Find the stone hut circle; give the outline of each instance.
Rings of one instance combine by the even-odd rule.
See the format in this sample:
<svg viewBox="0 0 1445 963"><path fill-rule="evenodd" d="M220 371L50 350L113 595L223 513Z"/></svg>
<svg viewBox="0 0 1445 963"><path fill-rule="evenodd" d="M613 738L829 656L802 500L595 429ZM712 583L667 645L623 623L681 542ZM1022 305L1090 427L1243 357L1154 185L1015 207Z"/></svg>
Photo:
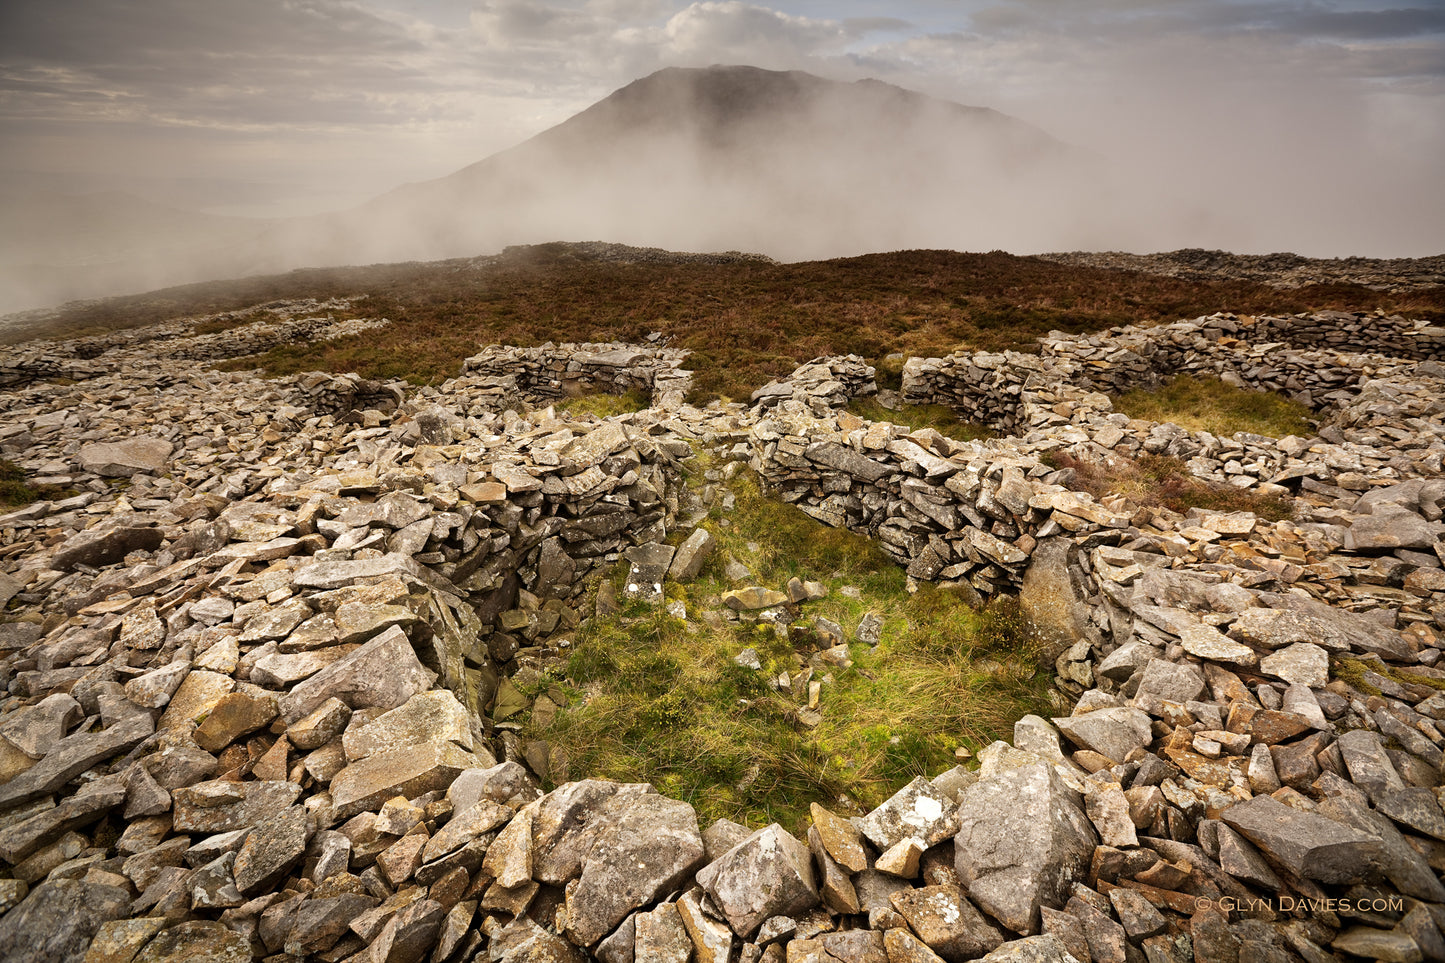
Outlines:
<svg viewBox="0 0 1445 963"><path fill-rule="evenodd" d="M1001 434L975 443L852 416L844 406L879 387L864 358L817 358L743 403L687 405L686 353L660 343L487 346L438 388L315 373L270 380L209 369L208 362L388 323L334 319L349 303L285 302L261 325L195 318L77 341L21 344L0 354L0 453L40 483L76 492L0 516L0 958L15 963L222 961L433 963L826 963L1445 960L1445 731L1445 330L1384 315L1229 316L1042 339L1040 351L908 359L897 403L942 403ZM710 547L694 521L710 507L683 479L700 450L750 469L774 494L824 523L868 534L913 577L977 596L1017 595L1035 633L1050 643L1066 714L1024 717L975 762L914 780L874 811L850 819L815 804L807 833L699 821L692 807L643 785L582 778L544 792L525 742L489 714L511 674L556 660L590 574L628 562L628 591L662 603L665 582L695 577ZM1213 436L1114 412L1110 395L1191 372L1287 395L1313 408L1314 437ZM1050 461L1058 453L1082 461L1163 453L1212 483L1295 500L1292 521L1195 509L1184 515L1081 492ZM608 419L558 417L552 401L597 390L644 392L651 407ZM728 603L745 610L780 603L788 586L740 586Z"/></svg>

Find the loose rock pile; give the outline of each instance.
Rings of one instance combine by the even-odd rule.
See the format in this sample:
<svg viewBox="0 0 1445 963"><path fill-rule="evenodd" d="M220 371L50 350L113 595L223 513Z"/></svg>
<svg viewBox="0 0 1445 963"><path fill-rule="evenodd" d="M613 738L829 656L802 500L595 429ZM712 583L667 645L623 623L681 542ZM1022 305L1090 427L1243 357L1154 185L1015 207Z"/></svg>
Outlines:
<svg viewBox="0 0 1445 963"><path fill-rule="evenodd" d="M870 386L860 359L819 359L757 405L665 406L603 422L501 407L509 391L545 398L553 383L657 362L650 388L682 358L629 345L627 366L539 353L487 351L474 371L436 388L340 389L328 375L268 381L133 355L85 384L33 384L0 396L4 456L81 494L0 517L0 681L0 955L9 960L560 961L750 963L1004 960L1445 959L1445 811L1441 807L1445 608L1440 372L1383 357L1318 396L1333 411L1332 440L1205 439L1113 414L1093 374L1151 358L1126 331L1119 342L1056 339L1055 353L910 361L914 397L961 398L1023 436L972 444L851 417L834 406ZM695 576L707 539L662 545L700 507L679 480L696 445L749 464L786 499L820 520L873 534L915 577L955 582L985 596L1017 591L1025 614L1054 652L1069 715L1024 718L971 769L916 779L874 812L850 820L817 805L805 839L779 827L700 826L692 808L643 786L584 779L543 793L534 774L547 759L494 717L506 676L536 674L564 654L587 573L628 558L630 592L661 601L663 580ZM1295 522L1195 511L1185 516L1076 492L1039 454L1190 450L1202 470L1295 494ZM1160 336L1214 362L1240 347L1200 348L1224 317ZM786 586L737 592L739 607L792 597Z"/></svg>
<svg viewBox="0 0 1445 963"><path fill-rule="evenodd" d="M334 299L322 302L312 300L272 302L249 309L110 332L104 335L56 342L40 342L6 351L0 361L0 390L62 378L76 381L94 378L128 361L212 361L262 353L279 345L335 339L385 325L389 321L351 318L336 321L329 312L350 312L356 299ZM236 325L208 334L195 333L202 325ZM256 314L271 314L276 320L255 320ZM295 317L325 311L327 316Z"/></svg>

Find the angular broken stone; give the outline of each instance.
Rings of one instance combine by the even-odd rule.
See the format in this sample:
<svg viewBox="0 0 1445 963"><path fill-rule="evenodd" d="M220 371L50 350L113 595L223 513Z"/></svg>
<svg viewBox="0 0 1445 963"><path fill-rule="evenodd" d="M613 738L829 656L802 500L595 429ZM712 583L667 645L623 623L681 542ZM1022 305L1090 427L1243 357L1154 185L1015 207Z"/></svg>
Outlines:
<svg viewBox="0 0 1445 963"><path fill-rule="evenodd" d="M766 918L796 914L817 905L819 897L813 873L811 855L806 846L776 823L754 834L697 873L696 879L739 937L750 938Z"/></svg>
<svg viewBox="0 0 1445 963"><path fill-rule="evenodd" d="M789 601L785 593L757 586L743 588L724 592L721 598L723 603L735 611L745 611L770 608L782 605Z"/></svg>
<svg viewBox="0 0 1445 963"><path fill-rule="evenodd" d="M440 689L418 693L399 706L386 712L364 725L348 729L342 739L348 761L355 762L379 751L397 749L434 742L450 742L470 751L474 746L470 715L449 690Z"/></svg>
<svg viewBox="0 0 1445 963"><path fill-rule="evenodd" d="M677 582L687 582L697 577L716 544L711 534L704 529L699 528L694 530L678 548L668 571L668 577Z"/></svg>
<svg viewBox="0 0 1445 963"><path fill-rule="evenodd" d="M293 804L300 795L301 787L295 783L280 781L256 781L234 782L226 780L215 780L177 789L172 792L174 829L178 832L211 834L251 828L263 819Z"/></svg>
<svg viewBox="0 0 1445 963"><path fill-rule="evenodd" d="M277 701L283 719L289 724L297 721L331 698L339 699L353 709L372 708L391 709L403 704L411 697L427 690L435 679L435 674L421 665L409 640L399 627L393 627L360 647L345 658L317 672Z"/></svg>
<svg viewBox="0 0 1445 963"><path fill-rule="evenodd" d="M659 602L663 596L662 584L676 552L672 546L656 543L629 547L623 554L631 564L623 592L624 597L630 600L638 600L651 603Z"/></svg>
<svg viewBox="0 0 1445 963"><path fill-rule="evenodd" d="M1148 713L1139 709L1126 707L1098 709L1072 716L1052 719L1053 723L1074 744L1094 751L1116 762L1121 762L1134 750L1149 745L1153 739Z"/></svg>
<svg viewBox="0 0 1445 963"><path fill-rule="evenodd" d="M1258 796L1223 811L1222 819L1262 850L1267 857L1300 877L1330 883L1356 883L1378 869L1382 853L1380 841L1374 837L1313 813L1303 812L1280 803L1268 796Z"/></svg>
<svg viewBox="0 0 1445 963"><path fill-rule="evenodd" d="M811 803L810 810L814 827L818 831L822 844L831 858L850 873L858 873L868 868L868 858L862 844L860 831L850 822L815 803Z"/></svg>
<svg viewBox="0 0 1445 963"><path fill-rule="evenodd" d="M1317 645L1300 642L1280 649L1260 660L1259 669L1263 674L1272 676L1293 684L1300 684L1314 688L1322 688L1329 683L1329 662L1328 653Z"/></svg>
<svg viewBox="0 0 1445 963"><path fill-rule="evenodd" d="M1048 764L1035 762L983 780L962 792L959 805L960 827L955 839L955 868L966 885L969 897L981 908L1016 933L1026 934L1038 931L1040 906L1061 907L1067 899L1069 883L1086 875L1098 838L1079 804L1079 795L1068 788Z"/></svg>
<svg viewBox="0 0 1445 963"><path fill-rule="evenodd" d="M257 697L243 692L233 692L220 699L193 735L196 744L209 752L218 752L237 739L269 725L278 715L276 700L273 696L265 695Z"/></svg>
<svg viewBox="0 0 1445 963"><path fill-rule="evenodd" d="M913 932L939 956L950 963L963 963L988 953L1004 942L1004 935L995 925L983 917L958 887L951 884L924 887L892 895L891 901L896 910L906 919Z"/></svg>
<svg viewBox="0 0 1445 963"><path fill-rule="evenodd" d="M236 856L233 871L236 887L244 894L250 895L280 882L303 854L311 834L311 830L305 808L298 806L290 806L261 820L247 837Z"/></svg>
<svg viewBox="0 0 1445 963"><path fill-rule="evenodd" d="M918 839L926 849L956 832L957 824L956 818L957 804L922 777L917 777L861 820L858 828L879 850L885 850L908 838Z"/></svg>
<svg viewBox="0 0 1445 963"><path fill-rule="evenodd" d="M76 456L82 470L106 477L132 477L139 473L157 475L165 473L173 447L171 443L162 439L138 437L123 441L95 443L82 447Z"/></svg>
<svg viewBox="0 0 1445 963"><path fill-rule="evenodd" d="M607 808L600 815L605 821L584 861L579 881L567 891L568 928L581 945L592 945L614 929L632 910L648 905L692 875L704 860L704 847L693 808L686 803L655 795L644 795Z"/></svg>
<svg viewBox="0 0 1445 963"><path fill-rule="evenodd" d="M461 771L478 765L474 755L449 742L379 751L342 769L330 781L333 809L338 818L348 818L366 810L377 808L387 799L400 794L410 798L432 790L445 789Z"/></svg>

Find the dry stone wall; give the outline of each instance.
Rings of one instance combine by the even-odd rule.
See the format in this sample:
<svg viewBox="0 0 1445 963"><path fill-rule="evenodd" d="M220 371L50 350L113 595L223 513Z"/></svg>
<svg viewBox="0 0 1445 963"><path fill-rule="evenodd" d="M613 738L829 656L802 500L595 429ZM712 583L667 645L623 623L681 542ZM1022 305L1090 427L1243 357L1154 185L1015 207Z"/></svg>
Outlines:
<svg viewBox="0 0 1445 963"><path fill-rule="evenodd" d="M544 404L584 394L607 393L619 394L637 390L648 393L655 405L675 408L691 386L691 372L680 368L689 352L679 349L616 343L553 343L549 342L533 349L494 345L467 359L462 370L468 384L483 393L491 388L498 397L509 398L518 392L530 402Z"/></svg>
<svg viewBox="0 0 1445 963"><path fill-rule="evenodd" d="M283 344L312 342L353 335L390 323L386 319L334 318L335 313L350 313L358 299L334 299L322 302L312 300L272 302L255 308L122 330L99 336L54 342L37 342L0 350L0 390L61 378L77 381L94 378L134 358L191 362L213 361L258 354ZM210 324L236 325L213 333L196 334L197 328ZM297 316L326 311L325 316Z"/></svg>
<svg viewBox="0 0 1445 963"><path fill-rule="evenodd" d="M138 353L85 385L35 384L0 396L5 456L83 492L0 516L0 828L0 957L12 961L346 960L358 963L697 960L701 963L1434 959L1445 956L1445 809L1441 808L1445 601L1438 378L1422 366L1382 367L1362 382L1334 442L1303 438L1272 471L1307 466L1297 489L1297 520L1269 523L1248 514L1174 513L1075 492L1038 455L1059 448L1142 446L1177 433L1119 420L1102 394L1059 374L1077 360L1028 356L990 368L1024 436L967 444L839 413L831 402L854 386L809 371L775 404L659 407L606 422L489 405L477 373L338 415L324 398L329 375L269 381L146 359ZM747 462L783 497L823 521L871 533L916 577L955 581L983 595L1018 592L1023 612L1053 651L1070 706L1054 719L1026 717L968 767L916 779L871 813L849 817L815 805L807 833L699 821L691 807L641 786L584 778L544 792L535 776L551 759L497 717L507 673L526 675L563 656L584 574L625 557L637 597L663 599L662 582L691 577L707 541L694 533L676 550L662 540L703 508L679 481L695 444ZM731 593L796 619L807 596L756 586ZM876 627L860 626L844 644L877 644Z"/></svg>

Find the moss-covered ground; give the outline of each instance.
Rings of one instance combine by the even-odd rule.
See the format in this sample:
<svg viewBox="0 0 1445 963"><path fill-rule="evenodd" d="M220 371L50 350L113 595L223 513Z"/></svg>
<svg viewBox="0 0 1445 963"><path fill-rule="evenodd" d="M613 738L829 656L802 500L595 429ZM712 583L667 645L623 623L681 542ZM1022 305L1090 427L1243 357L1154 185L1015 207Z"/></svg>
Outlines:
<svg viewBox="0 0 1445 963"><path fill-rule="evenodd" d="M705 824L721 816L756 827L777 821L797 832L805 829L810 802L852 812L873 808L916 775L931 776L955 764L958 747L975 751L995 738L1010 736L1013 721L1026 712L1048 712L1049 667L1039 663L1012 606L1002 602L975 612L956 591L924 583L910 593L904 572L866 538L822 525L797 509L768 497L751 477L740 474L729 486L737 501L730 511L715 507L703 524L719 542L698 580L667 586L668 601L684 603L686 619L668 614L665 607L633 603L619 614L588 620L576 633L565 673L531 687L534 693L547 690L567 703L552 719L528 722L527 735L546 740L567 759L569 778L589 775L652 783L660 792L692 802ZM731 622L722 617L721 593L735 586L722 575L727 558L745 564L754 575L744 583L782 590L790 577L824 582L828 597L803 604L792 631L765 623ZM813 621L820 616L841 626L850 644L851 666L820 661ZM883 620L877 649L852 640L860 620L870 611ZM733 661L746 648L754 649L763 668L751 670ZM809 682L818 683L817 717L808 712ZM610 580L619 589L626 571L621 564Z"/></svg>

